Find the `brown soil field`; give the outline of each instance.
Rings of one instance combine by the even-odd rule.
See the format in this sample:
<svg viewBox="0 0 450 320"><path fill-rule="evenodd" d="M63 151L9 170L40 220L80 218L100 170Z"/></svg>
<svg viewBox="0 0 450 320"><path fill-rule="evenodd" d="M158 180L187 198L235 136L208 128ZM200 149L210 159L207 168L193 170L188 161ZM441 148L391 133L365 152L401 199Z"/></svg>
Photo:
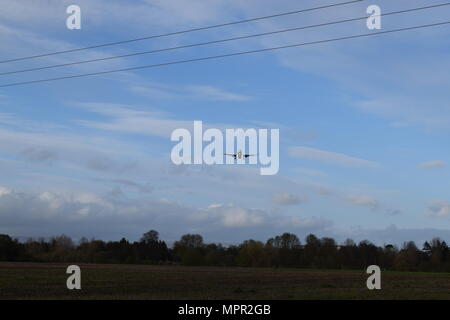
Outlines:
<svg viewBox="0 0 450 320"><path fill-rule="evenodd" d="M129 265L79 264L81 271L81 290L68 290L66 286L67 275L65 270L69 264L37 263L18 263L0 262L0 299L446 299L450 299L450 273L428 273L396 272L382 271L381 290L368 290L366 284L367 274L363 271L291 269L244 268Z"/></svg>

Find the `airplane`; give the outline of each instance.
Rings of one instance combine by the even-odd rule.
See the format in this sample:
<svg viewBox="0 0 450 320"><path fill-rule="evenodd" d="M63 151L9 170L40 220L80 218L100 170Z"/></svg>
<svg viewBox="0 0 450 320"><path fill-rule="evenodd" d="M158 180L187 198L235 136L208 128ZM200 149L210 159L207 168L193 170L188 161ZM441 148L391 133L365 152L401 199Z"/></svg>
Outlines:
<svg viewBox="0 0 450 320"><path fill-rule="evenodd" d="M234 159L235 159L239 158L237 159L247 158L251 156L256 156L253 154L243 154L241 150L238 150L240 151L236 154L223 154L225 155L234 157Z"/></svg>

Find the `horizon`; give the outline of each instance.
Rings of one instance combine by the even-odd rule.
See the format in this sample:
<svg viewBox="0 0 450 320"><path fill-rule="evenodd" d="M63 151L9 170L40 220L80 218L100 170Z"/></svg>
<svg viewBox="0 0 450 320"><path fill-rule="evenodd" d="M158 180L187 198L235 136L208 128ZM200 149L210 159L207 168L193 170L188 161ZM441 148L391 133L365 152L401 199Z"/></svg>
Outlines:
<svg viewBox="0 0 450 320"><path fill-rule="evenodd" d="M439 237L434 237L424 240L422 243L406 239L398 243L390 243L386 242L382 243L377 243L367 239L356 240L351 238L346 238L340 241L332 237L325 236L318 236L312 233L303 235L295 234L296 233L283 232L279 234L271 236L266 239L261 239L247 238L243 240L234 242L209 241L200 234L191 233L185 234L181 234L178 239L164 239L159 236L159 231L158 233L158 240L167 244L168 248L172 248L175 243L180 240L183 235L201 235L205 245L212 244L223 245L224 247L241 245L244 241L257 241L266 244L268 240L272 239L276 236L280 236L283 234L289 234L297 236L299 239L301 247L305 244L306 238L310 235L316 236L319 240L332 238L335 241L337 246L344 246L346 241L349 240L354 241L355 245L358 245L363 242L368 242L378 247L385 247L391 245L400 250L407 243L412 242L417 246L419 250L423 250L421 247L426 243L436 239L445 242L447 242ZM47 242L58 237L68 237L73 241L75 245L80 245L83 240L92 241L115 242L119 242L123 239L131 243L140 242L144 234L140 236L136 236L130 239L125 237L119 237L115 239L102 239L94 237L86 237L74 238L67 234L62 233L46 237L16 237L6 234L5 235L10 236L12 239L17 240L21 243L25 243L28 241L40 241L41 239Z"/></svg>

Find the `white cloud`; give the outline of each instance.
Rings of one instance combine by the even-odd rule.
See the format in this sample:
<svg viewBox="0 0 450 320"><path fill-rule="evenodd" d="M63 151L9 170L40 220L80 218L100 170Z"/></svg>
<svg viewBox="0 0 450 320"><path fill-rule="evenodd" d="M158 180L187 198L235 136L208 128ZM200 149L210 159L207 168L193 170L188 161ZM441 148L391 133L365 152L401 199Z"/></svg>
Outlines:
<svg viewBox="0 0 450 320"><path fill-rule="evenodd" d="M198 211L192 216L197 220L207 222L224 227L244 228L245 227L259 228L264 229L268 227L282 230L284 228L313 229L321 229L330 227L333 223L325 219L310 217L305 217L284 215L280 213L269 210L246 208L240 207L233 205L214 204Z"/></svg>
<svg viewBox="0 0 450 320"><path fill-rule="evenodd" d="M208 85L171 85L146 81L142 84L130 86L129 90L140 95L156 99L194 99L216 101L227 101L242 102L255 99L253 97L228 91L221 88Z"/></svg>
<svg viewBox="0 0 450 320"><path fill-rule="evenodd" d="M16 191L1 187L0 192L0 218L2 222L0 229L0 233L6 233L15 236L47 236L64 233L77 237L86 236L91 236L107 238L114 237L131 236L135 238L150 228L154 228L174 237L178 237L182 234L196 232L213 236L217 233L229 233L230 229L243 231L243 238L249 230L258 233L265 234L267 230L279 232L294 228L310 231L323 229L330 226L331 222L323 219L310 217L286 216L278 212L263 209L249 208L232 205L215 204L206 207L185 205L181 202L164 198L160 199L149 199L148 197L130 198L121 193L101 194L90 192L73 192L44 190L39 192L21 191Z"/></svg>
<svg viewBox="0 0 450 320"><path fill-rule="evenodd" d="M431 202L426 211L426 215L432 217L446 217L450 216L450 202L446 201L445 201L436 200Z"/></svg>
<svg viewBox="0 0 450 320"><path fill-rule="evenodd" d="M234 205L212 204L205 208L201 208L191 216L196 221L201 221L206 224L232 228L237 227L237 228L248 227L255 227L267 223L267 219L269 216L268 212L263 210L240 207Z"/></svg>
<svg viewBox="0 0 450 320"><path fill-rule="evenodd" d="M128 105L109 103L83 102L81 103L71 103L70 105L84 109L85 111L95 113L103 116L107 119L98 121L86 120L75 120L76 123L83 126L99 130L125 132L133 134L139 134L157 136L166 138L170 138L172 132L176 129L181 128L192 129L194 119L190 121L174 119L174 115L166 112L162 112L154 109ZM232 124L218 123L203 123L204 129L211 128L216 128L220 130L224 130L228 128L242 127L242 125L238 126Z"/></svg>
<svg viewBox="0 0 450 320"><path fill-rule="evenodd" d="M131 5L117 0L99 1L79 0L75 3L81 7L83 13L90 13L83 16L86 22L85 25L104 25L113 21L119 24L128 24L129 28L137 28L139 24L133 24L137 17L147 17L147 19L139 19L143 27L163 25L181 25L189 23L197 23L206 22L215 19L219 15L224 13L226 1L210 1L194 0L190 2L189 6L185 6L185 2L178 0L158 0L144 1L140 0L136 1ZM46 1L47 5L31 0L15 1L1 0L2 11L0 13L0 18L3 20L19 23L27 21L41 25L49 25L56 26L60 24L64 27L63 23L68 16L65 12L66 7L72 3L67 1L53 0Z"/></svg>
<svg viewBox="0 0 450 320"><path fill-rule="evenodd" d="M296 205L301 203L307 199L304 197L300 197L300 196L285 192L279 192L281 193L277 193L273 194L272 201L273 203L281 205Z"/></svg>
<svg viewBox="0 0 450 320"><path fill-rule="evenodd" d="M306 168L296 168L293 170L301 174L313 177L326 177L327 175L323 172L319 170L312 169Z"/></svg>
<svg viewBox="0 0 450 320"><path fill-rule="evenodd" d="M349 196L347 199L350 204L357 206L365 206L370 207L374 209L377 207L378 207L379 203L376 199L370 196L364 195L352 195L354 196Z"/></svg>
<svg viewBox="0 0 450 320"><path fill-rule="evenodd" d="M429 128L444 128L450 124L450 115L447 111L447 106L448 96L445 96L447 91L444 87L442 92L434 93L432 87L427 90L418 91L424 96L413 95L413 100L411 95L404 96L387 92L376 97L370 97L364 100L354 102L353 106L362 111L383 117L387 119L395 119L390 125L397 128L406 127L417 126ZM429 100L431 96L434 104L430 105ZM414 88L413 83L410 88ZM385 89L380 88L380 91Z"/></svg>
<svg viewBox="0 0 450 320"><path fill-rule="evenodd" d="M419 168L428 169L438 168L442 168L446 166L446 164L444 161L440 160L435 160L433 161L425 162L418 165Z"/></svg>
<svg viewBox="0 0 450 320"><path fill-rule="evenodd" d="M307 218L295 216L291 216L284 219L281 224L286 227L289 226L297 228L305 229L310 228L327 228L332 226L333 224L332 222L327 220L315 218L314 217L310 218Z"/></svg>
<svg viewBox="0 0 450 320"><path fill-rule="evenodd" d="M73 104L85 108L86 111L92 112L112 118L108 121L77 120L77 123L84 126L101 130L114 131L160 136L166 138L170 136L174 129L181 128L191 128L194 122L171 119L167 119L165 114L156 112L138 110L129 106L113 104L88 102L90 103L81 103Z"/></svg>
<svg viewBox="0 0 450 320"><path fill-rule="evenodd" d="M380 166L378 163L371 161L350 156L340 153L332 152L313 148L309 147L297 146L295 147L290 147L288 151L290 156L305 159L316 160L331 164L349 167L362 168L372 168Z"/></svg>
<svg viewBox="0 0 450 320"><path fill-rule="evenodd" d="M117 140L91 135L88 137L82 134L78 135L66 133L59 130L53 130L49 132L40 133L36 132L32 133L18 130L0 129L0 148L3 153L18 156L31 162L35 163L40 162L44 163L57 161L66 165L92 169L98 171L122 172L133 169L136 165L136 158L143 158L143 154L138 151L135 146Z"/></svg>
<svg viewBox="0 0 450 320"><path fill-rule="evenodd" d="M209 100L226 101L247 101L252 99L250 96L229 92L219 88L211 86L199 85L192 85L187 87L188 91L192 92L196 97L204 98Z"/></svg>
<svg viewBox="0 0 450 320"><path fill-rule="evenodd" d="M7 195L11 193L12 191L13 190L0 186L0 197L4 195Z"/></svg>
<svg viewBox="0 0 450 320"><path fill-rule="evenodd" d="M189 129L193 128L193 121L181 120L173 119L173 115L168 113L150 109L145 110L139 109L135 106L132 106L110 103L84 102L82 103L72 103L71 105L83 108L84 110L98 114L106 117L107 119L102 121L82 120L76 120L77 124L87 127L100 130L126 132L134 134L142 134L169 138L174 129L183 128ZM203 123L204 128L212 127L222 129L236 127L230 124L210 123Z"/></svg>
<svg viewBox="0 0 450 320"><path fill-rule="evenodd" d="M224 226L229 227L255 226L260 224L264 222L264 218L262 216L242 208L226 208L223 212L223 222Z"/></svg>
<svg viewBox="0 0 450 320"><path fill-rule="evenodd" d="M30 25L29 31L21 27L17 27L7 26L0 24L0 41L5 44L2 48L4 60L19 58L28 56L30 52L48 53L53 52L73 49L78 47L64 39L58 39L47 34L42 34L36 31ZM34 67L40 67L45 64L49 66L88 60L92 60L109 56L114 55L114 48L109 49L94 49L83 52L82 58L75 59L67 55L53 55L41 57L39 61L35 60L26 60L28 68L20 67L20 63L10 71L18 71ZM104 71L108 69L122 69L129 65L130 61L122 59L114 59L103 61L99 64L93 63L77 64L66 68L70 71L81 73L91 73L97 71ZM30 77L36 78L38 76L33 72L21 73ZM127 73L123 72L116 78L122 81ZM61 72L62 68L54 68ZM42 48L47 48L44 52ZM116 77L116 75L111 75L111 77Z"/></svg>
<svg viewBox="0 0 450 320"><path fill-rule="evenodd" d="M165 0L145 0L150 5L149 8L157 11L160 20L163 17L172 16L172 22L179 23L195 23L211 21L215 19L221 18L224 12L229 11L229 6L227 1L219 0L204 1L202 0L194 0L190 1L188 6L183 0L173 0L169 1Z"/></svg>

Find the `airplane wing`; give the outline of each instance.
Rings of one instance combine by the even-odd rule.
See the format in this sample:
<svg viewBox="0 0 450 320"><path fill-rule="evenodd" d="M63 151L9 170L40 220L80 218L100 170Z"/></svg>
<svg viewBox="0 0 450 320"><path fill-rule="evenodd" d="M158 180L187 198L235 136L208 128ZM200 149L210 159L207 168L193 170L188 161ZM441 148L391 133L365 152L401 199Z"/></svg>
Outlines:
<svg viewBox="0 0 450 320"><path fill-rule="evenodd" d="M223 154L225 155L232 156L236 156L236 154Z"/></svg>
<svg viewBox="0 0 450 320"><path fill-rule="evenodd" d="M255 154L245 154L244 157L247 158L251 156L255 156Z"/></svg>

